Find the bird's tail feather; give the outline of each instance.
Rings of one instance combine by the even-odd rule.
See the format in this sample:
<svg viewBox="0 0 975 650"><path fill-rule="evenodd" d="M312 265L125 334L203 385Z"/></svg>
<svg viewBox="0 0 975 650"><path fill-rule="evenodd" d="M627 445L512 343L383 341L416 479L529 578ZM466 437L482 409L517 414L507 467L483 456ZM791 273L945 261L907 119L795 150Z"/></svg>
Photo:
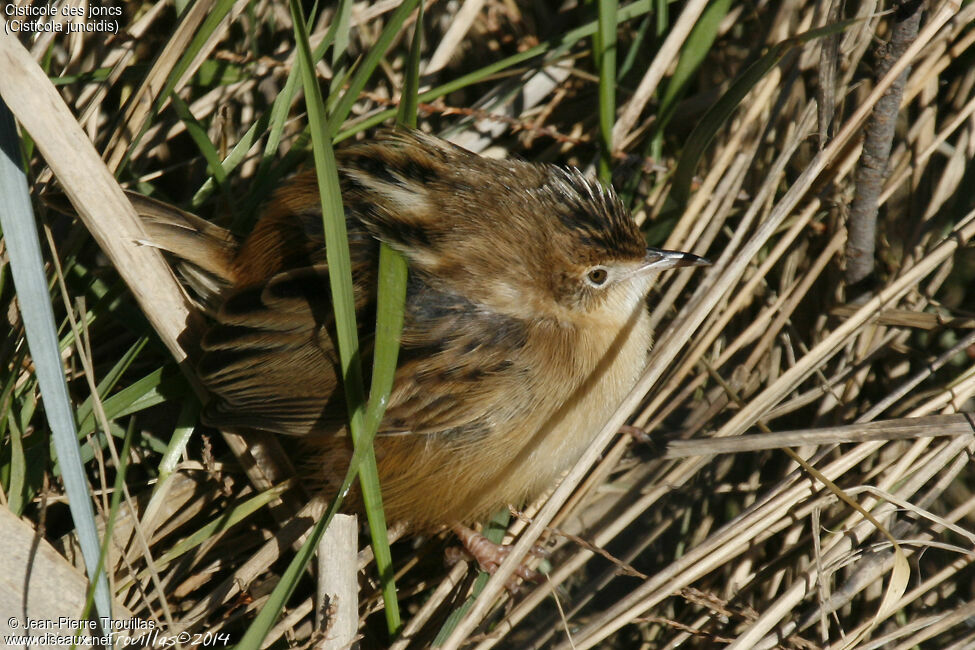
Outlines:
<svg viewBox="0 0 975 650"><path fill-rule="evenodd" d="M147 238L138 240L139 244L154 247L164 252L194 300L208 311L216 308L218 297L223 290L234 284L235 272L234 262L239 246L238 240L227 230L166 203L126 190L126 195L132 204L143 225ZM47 206L65 214L74 215L75 211L65 194L58 192L48 192L41 198Z"/></svg>
<svg viewBox="0 0 975 650"><path fill-rule="evenodd" d="M165 203L131 192L125 192L146 229L147 239L140 243L158 248L166 253L194 298L205 308L212 309L218 296L227 288L233 285L235 256L239 245L238 241L229 231L192 214Z"/></svg>

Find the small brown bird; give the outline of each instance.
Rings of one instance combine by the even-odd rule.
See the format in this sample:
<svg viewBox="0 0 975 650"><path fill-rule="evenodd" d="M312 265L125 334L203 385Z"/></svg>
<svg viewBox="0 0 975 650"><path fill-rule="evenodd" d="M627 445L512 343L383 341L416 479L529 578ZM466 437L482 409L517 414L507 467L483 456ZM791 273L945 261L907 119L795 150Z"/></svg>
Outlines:
<svg viewBox="0 0 975 650"><path fill-rule="evenodd" d="M691 254L647 248L644 238L615 194L574 170L551 165L486 159L421 132L383 131L373 140L341 147L337 153L353 269L360 336L368 358L375 311L376 268L380 240L406 256L409 276L401 351L393 391L375 443L386 516L419 532L478 521L506 504L523 502L550 486L579 456L641 374L652 341L646 299L657 271L707 262ZM332 321L320 202L314 174L304 173L277 192L251 234L241 242L224 230L185 212L142 209L151 243L175 255L183 277L212 318L197 371L213 396L205 411L206 423L234 430L259 430L302 437L312 451L306 464L327 485L343 476L351 452Z"/></svg>

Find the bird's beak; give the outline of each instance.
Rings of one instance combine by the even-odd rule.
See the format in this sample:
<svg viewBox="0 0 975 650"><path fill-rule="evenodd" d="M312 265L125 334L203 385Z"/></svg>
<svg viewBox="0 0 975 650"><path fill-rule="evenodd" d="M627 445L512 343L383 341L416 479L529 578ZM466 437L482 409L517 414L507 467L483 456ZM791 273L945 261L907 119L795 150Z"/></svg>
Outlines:
<svg viewBox="0 0 975 650"><path fill-rule="evenodd" d="M710 260L685 252L673 251L654 248L648 248L639 272L658 271L674 268L693 266L702 266L711 264Z"/></svg>

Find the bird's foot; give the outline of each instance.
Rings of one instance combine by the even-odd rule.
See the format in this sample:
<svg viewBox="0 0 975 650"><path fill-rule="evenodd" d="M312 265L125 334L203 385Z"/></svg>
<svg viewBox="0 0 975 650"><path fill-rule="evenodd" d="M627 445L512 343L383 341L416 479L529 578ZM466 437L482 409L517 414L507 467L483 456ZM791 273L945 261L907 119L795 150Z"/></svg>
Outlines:
<svg viewBox="0 0 975 650"><path fill-rule="evenodd" d="M508 545L498 544L489 540L483 535L465 526L457 525L452 529L462 544L464 549L459 549L455 547L447 549L447 560L449 564L454 564L462 560L471 559L475 560L483 571L493 575L503 561L510 553L512 547ZM518 589L518 577L525 581L540 582L541 573L521 563L504 587L511 593L516 593ZM548 554L543 547L536 545L531 549L530 554L536 557L544 557Z"/></svg>
<svg viewBox="0 0 975 650"><path fill-rule="evenodd" d="M633 438L634 442L651 445L653 444L652 440L648 433L642 428L627 424L625 424L620 426L619 432L624 435L628 435Z"/></svg>

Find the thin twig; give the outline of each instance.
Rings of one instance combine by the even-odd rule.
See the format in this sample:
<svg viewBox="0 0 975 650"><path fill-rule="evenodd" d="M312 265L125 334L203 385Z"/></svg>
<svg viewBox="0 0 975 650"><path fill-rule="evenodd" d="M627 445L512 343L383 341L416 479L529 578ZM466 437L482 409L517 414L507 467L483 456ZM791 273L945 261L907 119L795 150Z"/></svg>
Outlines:
<svg viewBox="0 0 975 650"><path fill-rule="evenodd" d="M714 455L809 445L848 443L857 443L869 441L913 439L926 437L970 435L975 433L975 421L971 414L952 414L917 418L905 418L860 424L772 433L752 434L720 439L701 439L672 441L667 444L665 458L677 458L699 455Z"/></svg>
<svg viewBox="0 0 975 650"><path fill-rule="evenodd" d="M909 65L877 102L865 126L865 138L856 176L856 194L851 206L848 227L845 280L848 287L866 279L873 272L876 235L876 222L879 205L878 199L883 189L897 118L904 89L910 70ZM878 48L875 79L882 79L917 37L923 4L920 0L908 0L901 2L895 13L894 24L890 41Z"/></svg>

